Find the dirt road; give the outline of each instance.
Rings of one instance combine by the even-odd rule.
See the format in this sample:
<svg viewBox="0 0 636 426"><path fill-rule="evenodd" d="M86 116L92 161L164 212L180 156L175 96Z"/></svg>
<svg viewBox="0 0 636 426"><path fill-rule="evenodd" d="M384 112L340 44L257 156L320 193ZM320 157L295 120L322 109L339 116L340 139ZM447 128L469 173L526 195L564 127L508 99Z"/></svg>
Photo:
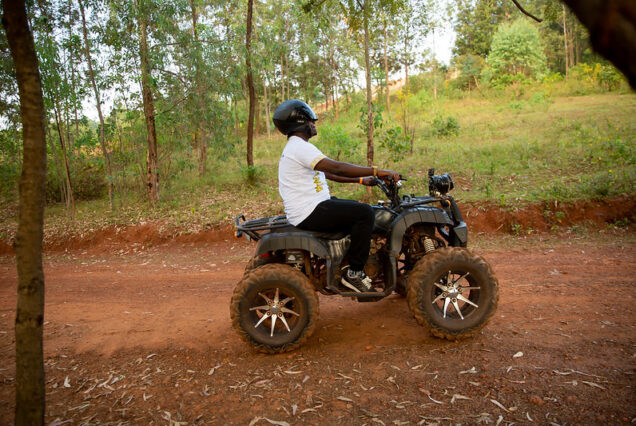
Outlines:
<svg viewBox="0 0 636 426"><path fill-rule="evenodd" d="M500 283L500 307L492 321L477 337L461 342L439 341L414 322L404 299L394 295L377 303L362 304L343 298L321 296L319 329L301 349L289 354L272 356L253 353L230 327L228 299L254 247L244 242L228 241L205 245L171 245L143 248L140 244L48 254L45 260L46 289L45 356L47 404L47 423L62 424L334 424L493 424L636 423L636 243L631 233L624 237L615 232L559 240L548 236L519 239L503 238L478 242L476 249L491 262ZM13 256L0 256L0 424L12 423L14 406L14 345L13 326L17 280Z"/></svg>

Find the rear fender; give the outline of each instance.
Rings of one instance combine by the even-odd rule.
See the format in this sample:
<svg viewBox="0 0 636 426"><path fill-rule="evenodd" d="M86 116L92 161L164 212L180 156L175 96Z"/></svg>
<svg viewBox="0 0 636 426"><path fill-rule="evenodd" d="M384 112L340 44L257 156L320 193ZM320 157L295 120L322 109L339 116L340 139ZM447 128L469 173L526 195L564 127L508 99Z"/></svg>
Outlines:
<svg viewBox="0 0 636 426"><path fill-rule="evenodd" d="M325 259L327 276L326 275L327 286L331 283L335 273L334 268L339 265L334 265L334 263L328 247L327 243L311 235L300 232L293 232L287 233L284 232L280 233L273 233L265 234L259 241L256 251L256 255L262 255L270 252L274 252L280 250L303 250L321 258Z"/></svg>
<svg viewBox="0 0 636 426"><path fill-rule="evenodd" d="M256 251L256 255L261 255L279 250L304 250L324 259L330 260L330 255L327 245L320 240L308 234L296 232L288 233L273 233L265 234L259 241Z"/></svg>

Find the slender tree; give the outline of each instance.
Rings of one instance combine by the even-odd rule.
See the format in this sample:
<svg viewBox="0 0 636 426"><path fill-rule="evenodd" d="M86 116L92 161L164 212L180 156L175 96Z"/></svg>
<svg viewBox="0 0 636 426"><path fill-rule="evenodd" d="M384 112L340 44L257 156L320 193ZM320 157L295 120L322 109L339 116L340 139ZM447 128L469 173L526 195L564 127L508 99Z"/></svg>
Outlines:
<svg viewBox="0 0 636 426"><path fill-rule="evenodd" d="M247 128L247 166L254 166L253 155L253 144L254 122L256 103L257 102L255 90L252 73L251 54L252 21L253 7L253 0L248 0L246 23L246 41L245 45L246 51L246 82L248 87L249 104L249 108Z"/></svg>
<svg viewBox="0 0 636 426"><path fill-rule="evenodd" d="M202 65L201 44L199 36L198 21L199 15L198 10L199 8L195 0L190 0L190 4L192 24L192 33L195 49L195 79L196 91L198 100L199 114L196 121L194 131L197 142L198 158L198 168L200 176L204 176L207 170L207 136L203 126L204 121L202 116L206 109L205 100L206 98L202 75Z"/></svg>
<svg viewBox="0 0 636 426"><path fill-rule="evenodd" d="M156 205L159 199L158 184L158 157L154 101L151 86L151 73L147 34L148 18L147 13L141 3L144 0L137 0L139 48L139 54L141 69L141 76L143 105L147 134L146 182L146 188L150 205Z"/></svg>
<svg viewBox="0 0 636 426"><path fill-rule="evenodd" d="M369 0L363 0L362 7L362 14L364 34L364 49L366 92L367 122L366 131L367 129L367 164L372 167L374 160L373 134L374 130L373 107L372 98L371 75L371 71L369 47L369 27L370 11ZM367 193L371 194L370 187L367 187Z"/></svg>
<svg viewBox="0 0 636 426"><path fill-rule="evenodd" d="M39 66L42 73L42 84L46 96L45 103L52 111L61 151L64 181L63 198L65 202L69 219L73 220L75 213L75 203L69 163L69 156L73 149L69 145L69 127L62 107L71 96L72 91L63 75L64 71L60 57L60 47L53 36L55 20L52 13L45 2L39 2L38 4L41 15L47 19L37 20L40 35L37 48L41 59Z"/></svg>
<svg viewBox="0 0 636 426"><path fill-rule="evenodd" d="M81 16L84 45L84 52L88 68L89 79L94 92L99 121L99 136L100 144L106 167L109 202L111 211L114 210L113 177L110 154L106 143L105 132L105 124L102 110L100 93L97 86L96 81L92 58L90 41L88 37L83 0L78 0Z"/></svg>
<svg viewBox="0 0 636 426"><path fill-rule="evenodd" d="M44 314L44 277L42 265L42 248L46 169L46 151L44 105L37 58L33 39L27 19L26 9L24 0L3 0L3 21L16 73L19 91L23 142L23 164L20 185L19 225L15 244L18 275L18 299L15 323L16 357L16 402L15 425L44 424L45 400L42 329Z"/></svg>

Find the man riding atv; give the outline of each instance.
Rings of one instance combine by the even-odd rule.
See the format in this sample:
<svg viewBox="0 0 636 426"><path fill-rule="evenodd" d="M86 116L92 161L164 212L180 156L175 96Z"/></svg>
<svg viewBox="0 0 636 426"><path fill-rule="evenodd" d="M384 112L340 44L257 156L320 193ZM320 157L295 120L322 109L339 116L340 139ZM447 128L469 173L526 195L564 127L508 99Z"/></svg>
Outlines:
<svg viewBox="0 0 636 426"><path fill-rule="evenodd" d="M326 179L343 183L358 183L369 186L375 184L375 177L398 182L399 174L391 170L379 169L375 166L365 167L338 161L326 157L309 139L317 135L316 122L318 118L312 109L305 102L298 100L288 100L279 105L273 116L273 121L278 130L288 137L288 141L279 160L279 192L283 200L285 212L289 223L301 229L322 232L343 232L350 235L351 240L348 252L349 258L349 267L342 275L341 283L346 287L356 292L368 292L371 288L371 279L367 277L363 270L369 254L370 242L375 218L373 210L369 205L352 200L339 199L331 197Z"/></svg>

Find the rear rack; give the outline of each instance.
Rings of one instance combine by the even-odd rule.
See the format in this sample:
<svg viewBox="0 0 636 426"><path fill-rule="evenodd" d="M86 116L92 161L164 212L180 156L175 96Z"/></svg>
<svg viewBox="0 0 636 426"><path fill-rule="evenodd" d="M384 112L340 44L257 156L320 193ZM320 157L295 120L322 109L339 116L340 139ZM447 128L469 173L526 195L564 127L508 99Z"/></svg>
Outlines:
<svg viewBox="0 0 636 426"><path fill-rule="evenodd" d="M291 226L285 215L255 219L247 221L243 215L235 217L235 226L236 230L235 234L236 238L240 238L244 233L249 240L254 240L256 241L261 239L261 233L258 231L264 231L271 232L271 230Z"/></svg>

